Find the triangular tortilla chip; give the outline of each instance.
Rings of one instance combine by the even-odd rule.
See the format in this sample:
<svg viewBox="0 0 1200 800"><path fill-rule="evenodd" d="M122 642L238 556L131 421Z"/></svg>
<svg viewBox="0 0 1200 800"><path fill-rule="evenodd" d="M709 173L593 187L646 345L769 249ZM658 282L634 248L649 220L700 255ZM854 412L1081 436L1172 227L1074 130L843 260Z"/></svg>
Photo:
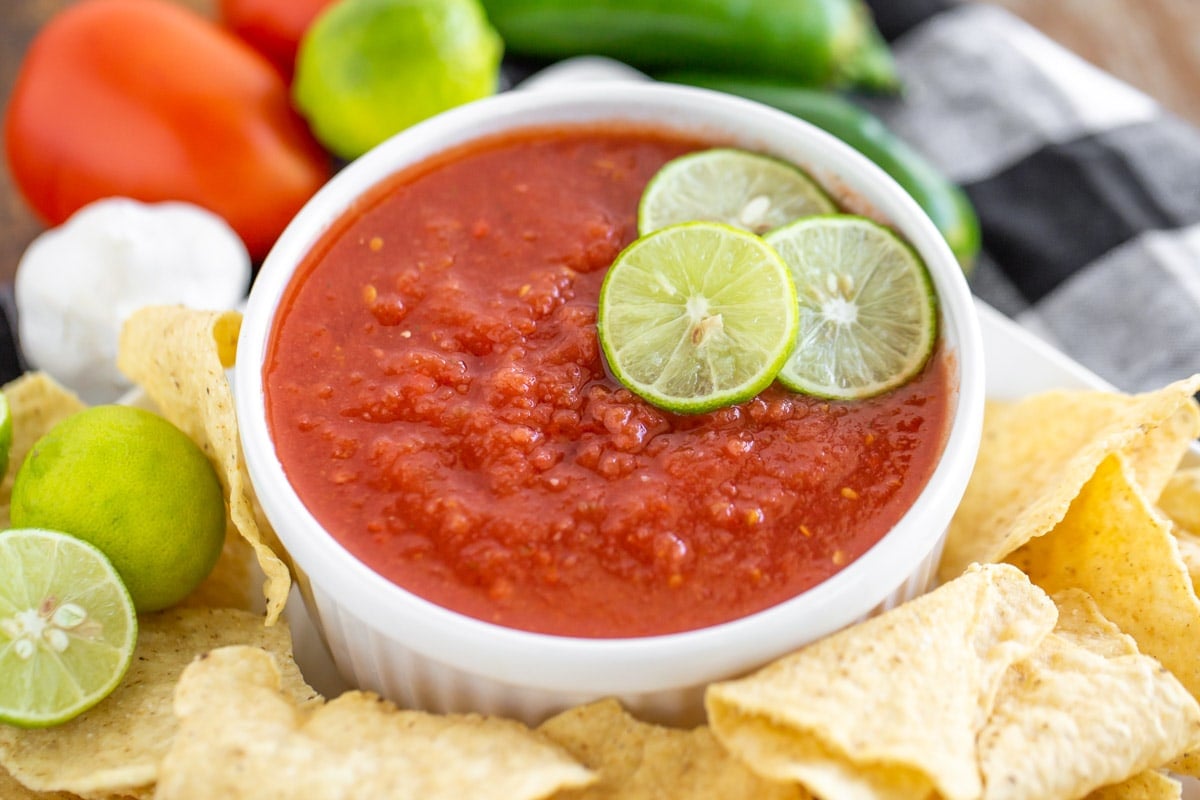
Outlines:
<svg viewBox="0 0 1200 800"><path fill-rule="evenodd" d="M1119 784L1098 789L1086 796L1085 800L1179 800L1182 796L1182 787L1180 783L1156 771L1147 771Z"/></svg>
<svg viewBox="0 0 1200 800"><path fill-rule="evenodd" d="M242 316L235 312L205 312L176 307L148 307L135 312L123 325L119 345L118 365L122 372L143 388L163 416L191 437L211 459L228 498L229 512L236 528L254 549L259 564L265 576L266 622L273 625L281 613L290 590L290 573L282 558L284 551L272 530L256 515L251 486L242 454L232 394L225 372L233 363Z"/></svg>
<svg viewBox="0 0 1200 800"><path fill-rule="evenodd" d="M974 739L989 715L1001 678L1012 663L1028 656L1054 627L1057 614L1053 601L1018 571L1005 565L977 566L930 593L805 648L744 679L711 685L705 698L711 726L719 741L757 772L772 779L798 782L817 796L867 800L927 797L933 790L949 800L977 799L982 791Z"/></svg>
<svg viewBox="0 0 1200 800"><path fill-rule="evenodd" d="M1179 526L1196 537L1200 537L1200 468L1193 467L1178 472L1172 476L1158 499L1157 506Z"/></svg>
<svg viewBox="0 0 1200 800"><path fill-rule="evenodd" d="M1168 520L1156 513L1136 483L1130 467L1120 455L1107 457L1071 504L1062 521L1049 534L1033 540L1011 555L1009 561L1024 570L1034 582L1051 594L1070 588L1080 588L1095 600L1102 614L1135 640L1140 651L1157 659L1180 680L1193 696L1200 699L1200 659L1196 659L1196 638L1200 633L1200 606Z"/></svg>
<svg viewBox="0 0 1200 800"><path fill-rule="evenodd" d="M537 730L555 742L599 776L595 784L584 788L559 792L553 800L650 800L669 797L673 800L742 800L809 800L810 796L796 785L771 782L758 776L724 750L706 727L684 730L663 727L639 721L626 712L616 700L609 699L565 711L542 724Z"/></svg>
<svg viewBox="0 0 1200 800"><path fill-rule="evenodd" d="M156 800L254 800L372 798L517 800L547 797L559 789L587 785L594 777L559 748L517 722L471 715L438 716L399 709L373 694L351 691L329 702L301 708L279 690L279 671L270 655L256 648L232 647L214 651L187 668L176 690L174 707L181 727L162 765Z"/></svg>
<svg viewBox="0 0 1200 800"><path fill-rule="evenodd" d="M212 648L238 643L268 648L284 667L286 691L298 701L310 702L316 694L305 684L291 656L291 642L286 626L263 627L260 617L242 611L210 609L174 609L139 617L138 641L132 665L119 687L94 708L58 727L28 730L0 724L0 764L26 785L41 791L67 791L90 797L129 796L148 797L158 776L159 763L168 750L177 726L171 707L174 688L185 667L198 655Z"/></svg>
<svg viewBox="0 0 1200 800"><path fill-rule="evenodd" d="M261 595L262 574L258 567L254 549L238 532L235 526L229 520L221 554L215 567L208 577L178 605L186 607L231 608L262 614L264 601Z"/></svg>
<svg viewBox="0 0 1200 800"><path fill-rule="evenodd" d="M1155 660L1139 653L1133 640L1101 615L1093 599L1076 589L1054 595L1060 611L1058 625L1030 658L1015 663L1005 675L990 718L979 737L979 757L985 784L984 800L1014 800L1079 797L1102 786L1117 783L1161 764L1200 744L1200 707L1179 682Z"/></svg>
<svg viewBox="0 0 1200 800"><path fill-rule="evenodd" d="M4 386L2 390L8 402L13 428L13 434L7 471L0 486L0 521L6 529L9 524L9 509L13 484L16 474L34 443L59 422L86 408L85 404L74 394L44 373L28 373Z"/></svg>
<svg viewBox="0 0 1200 800"><path fill-rule="evenodd" d="M1200 374L1155 392L1135 395L1087 391L1058 391L1041 394L1013 404L988 404L979 456L965 494L950 526L939 574L944 581L958 574L972 562L998 562L1023 544L1048 532L1063 518L1071 502L1107 456L1120 452L1126 455L1139 485L1150 498L1156 497L1193 439L1200 434L1200 413L1192 397L1200 388Z"/></svg>
<svg viewBox="0 0 1200 800"><path fill-rule="evenodd" d="M1192 581L1194 592L1200 585L1200 537L1187 530L1176 527L1174 531L1180 556L1188 571Z"/></svg>
<svg viewBox="0 0 1200 800"><path fill-rule="evenodd" d="M29 789L19 782L0 766L0 797L4 800L78 800L78 795L61 792L39 792Z"/></svg>

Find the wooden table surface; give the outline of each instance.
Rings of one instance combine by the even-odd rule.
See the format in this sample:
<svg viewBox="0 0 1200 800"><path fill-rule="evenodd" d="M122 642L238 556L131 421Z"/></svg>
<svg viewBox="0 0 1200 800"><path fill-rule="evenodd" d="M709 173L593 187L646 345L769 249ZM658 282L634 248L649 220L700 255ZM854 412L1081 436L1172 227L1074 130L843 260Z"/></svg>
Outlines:
<svg viewBox="0 0 1200 800"><path fill-rule="evenodd" d="M992 0L1016 13L1079 54L1153 96L1170 109L1200 126L1200 0ZM5 107L24 51L41 25L72 0L4 0L0 16L0 107ZM42 228L15 191L5 163L0 163L0 281L11 281L21 252ZM178 0L211 16L216 0Z"/></svg>

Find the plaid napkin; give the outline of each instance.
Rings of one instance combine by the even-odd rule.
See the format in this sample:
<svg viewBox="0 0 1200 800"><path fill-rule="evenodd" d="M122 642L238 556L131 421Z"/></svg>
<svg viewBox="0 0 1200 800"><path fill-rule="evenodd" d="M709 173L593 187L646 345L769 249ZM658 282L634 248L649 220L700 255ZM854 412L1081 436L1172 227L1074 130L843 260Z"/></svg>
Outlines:
<svg viewBox="0 0 1200 800"><path fill-rule="evenodd" d="M902 3L878 0L872 4L880 28L891 41L906 90L901 98L870 101L870 107L895 131L967 190L981 218L984 252L970 282L976 295L1118 387L1130 391L1153 389L1200 370L1200 131L1168 113L1152 99L1085 62L999 7L919 0Z"/></svg>

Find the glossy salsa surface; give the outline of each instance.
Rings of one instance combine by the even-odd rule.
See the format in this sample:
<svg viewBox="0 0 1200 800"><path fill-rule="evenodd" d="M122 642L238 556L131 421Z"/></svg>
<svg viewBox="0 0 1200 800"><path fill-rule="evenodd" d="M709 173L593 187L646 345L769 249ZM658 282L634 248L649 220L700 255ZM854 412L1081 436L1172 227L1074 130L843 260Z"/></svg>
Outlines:
<svg viewBox="0 0 1200 800"><path fill-rule="evenodd" d="M856 403L830 403L772 387L752 401L708 414L681 417L653 408L618 385L605 369L595 330L597 297L606 269L636 234L636 207L645 183L668 159L709 144L663 130L614 125L527 130L473 142L392 176L335 224L296 272L277 313L264 370L269 426L288 479L317 520L354 555L388 579L441 606L508 627L568 636L625 637L679 632L735 619L793 597L832 575L866 551L899 520L926 483L943 448L951 409L950 361L940 350L917 379L884 397Z"/></svg>

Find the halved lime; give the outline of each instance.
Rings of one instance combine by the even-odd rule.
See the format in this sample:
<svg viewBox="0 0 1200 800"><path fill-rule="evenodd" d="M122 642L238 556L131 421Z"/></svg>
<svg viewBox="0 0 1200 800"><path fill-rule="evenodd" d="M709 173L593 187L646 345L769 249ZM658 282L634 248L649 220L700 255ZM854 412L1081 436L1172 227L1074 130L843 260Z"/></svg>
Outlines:
<svg viewBox="0 0 1200 800"><path fill-rule="evenodd" d="M641 198L638 211L638 230L644 235L669 225L690 221L711 221L720 222L757 234L762 234L803 216L830 213L836 210L834 203L810 177L796 166L768 156L731 148L716 148L682 156L665 164L648 184Z"/></svg>
<svg viewBox="0 0 1200 800"><path fill-rule="evenodd" d="M676 413L698 413L750 399L773 381L795 341L797 321L796 297L788 269L777 253L760 238L721 223L695 222L667 227L635 241L619 255L610 268L600 291L598 314L599 339L612 372L623 385L653 404Z"/></svg>
<svg viewBox="0 0 1200 800"><path fill-rule="evenodd" d="M802 219L769 234L765 240L777 250L792 271L799 305L800 321L796 348L778 375L779 381L793 390L832 399L859 399L877 395L902 385L922 370L932 351L937 333L937 301L927 268L913 249L888 229L865 218L851 215L826 215Z"/></svg>
<svg viewBox="0 0 1200 800"><path fill-rule="evenodd" d="M0 721L23 727L44 727L63 723L98 703L118 685L133 657L138 624L131 599L108 559L92 545L60 532L35 529L19 529L0 533Z"/></svg>

